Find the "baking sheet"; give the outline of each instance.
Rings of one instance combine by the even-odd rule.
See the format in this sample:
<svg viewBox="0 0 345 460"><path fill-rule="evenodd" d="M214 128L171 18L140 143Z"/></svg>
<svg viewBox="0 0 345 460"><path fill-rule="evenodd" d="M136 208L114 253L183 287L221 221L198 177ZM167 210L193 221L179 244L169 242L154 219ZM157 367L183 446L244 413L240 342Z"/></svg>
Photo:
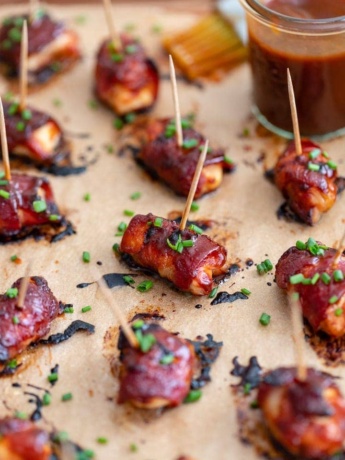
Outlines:
<svg viewBox="0 0 345 460"><path fill-rule="evenodd" d="M229 386L238 381L229 375L235 355L244 363L254 354L265 368L294 364L290 319L285 296L275 285L272 273L259 278L255 266L247 269L245 263L249 257L258 263L267 258L276 263L280 255L298 239L305 240L311 236L333 246L340 239L345 223L344 197L340 197L334 207L315 228L277 220L275 212L283 200L279 192L263 176L263 164L272 165L285 142L271 136L264 136L250 115L250 73L247 63L237 68L220 83L207 83L201 88L179 81L182 114L197 110L198 125L211 140L211 145L222 145L238 165L236 173L225 176L221 189L199 201L200 208L192 218L212 218L216 223L209 234L227 247L229 263L239 262L243 269L220 288L231 293L245 287L252 292L249 299L211 307L209 298L197 298L173 291L165 281L156 281L152 290L143 294L129 287L113 289L112 294L129 319L137 312L157 310L166 317L163 327L192 339L211 333L225 344L212 371L212 382L204 388L202 400L153 416L115 403L118 385L110 370L109 349L105 350L104 335L117 324L116 317L93 285L85 289L77 289L76 284L93 280L89 265L82 262L82 251L90 251L92 266L105 273L130 271L115 258L111 247L121 239L114 236L118 223L130 220L122 214L125 208L140 213L152 212L164 218L172 210L183 210L184 199L176 196L163 185L150 179L133 161L129 154L122 157L107 153L104 144L118 146L118 134L112 127L113 116L106 108L91 109L94 57L106 30L103 12L100 6L51 6L48 10L57 17L64 18L76 28L82 39L83 61L52 85L30 96L30 104L53 113L69 133L90 133L89 139L73 138L73 157L77 161L80 154L98 159L82 176L50 177L60 208L77 227L77 234L53 245L30 240L1 247L1 271L0 289L3 293L15 280L23 275L29 258L34 260L32 274L44 276L58 299L74 305L75 313L57 319L52 326L52 332L63 331L73 319L82 319L97 325L93 336L78 334L66 343L30 352L28 367L17 375L0 381L1 399L7 403L0 405L0 417L14 410L28 411L33 409L22 392L28 382L48 389L47 375L56 363L60 365L60 379L52 389L53 403L43 411L46 426L66 431L73 440L95 451L97 459L177 460L182 454L197 460L256 459L255 451L239 441L235 407ZM169 67L159 45L160 35L152 32L152 25L160 24L165 32L186 28L195 21L197 15L172 8L137 5L118 5L115 10L118 30L132 23L152 56L157 58L164 74ZM173 104L169 81L163 80L154 116L172 116ZM345 175L344 156L345 138L322 144L338 164L340 175ZM322 369L326 369L306 343L307 363ZM259 318L264 311L272 316L267 328L259 325ZM0 8L1 17L22 9L8 6ZM72 401L61 403L61 394L73 392ZM327 370L343 378L344 366ZM142 195L138 201L130 201L130 195L138 190ZM24 262L19 265L9 262L14 253ZM95 441L100 436L108 438L108 444L100 445ZM91 312L81 314L81 307L92 305ZM1 92L8 90L6 82L1 79ZM92 194L89 203L82 200L85 193ZM132 442L139 448L135 454L129 449ZM245 127L249 129L249 137L240 137ZM23 388L12 388L12 382L20 382ZM61 100L61 107L54 106L55 99ZM338 382L345 393L344 379ZM194 308L200 302L203 308Z"/></svg>

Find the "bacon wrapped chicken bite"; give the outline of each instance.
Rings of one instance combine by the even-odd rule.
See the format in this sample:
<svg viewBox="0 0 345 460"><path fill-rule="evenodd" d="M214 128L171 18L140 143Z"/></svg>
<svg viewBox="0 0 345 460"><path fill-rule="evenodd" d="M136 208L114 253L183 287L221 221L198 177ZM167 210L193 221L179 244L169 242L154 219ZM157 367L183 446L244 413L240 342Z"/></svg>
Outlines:
<svg viewBox="0 0 345 460"><path fill-rule="evenodd" d="M120 247L122 253L130 256L133 261L141 267L147 268L157 272L160 276L169 280L180 290L189 292L195 295L208 295L213 287L213 277L224 273L227 253L225 248L204 235L200 234L199 229L193 225L181 232L176 222L157 217L152 214L134 216L124 233Z"/></svg>
<svg viewBox="0 0 345 460"><path fill-rule="evenodd" d="M126 35L121 35L121 49L116 50L110 39L101 44L97 57L95 76L95 91L98 98L112 109L117 115L122 116L134 112L144 111L151 108L154 104L157 98L159 83L159 77L157 69L153 61L147 57L144 49L138 40Z"/></svg>
<svg viewBox="0 0 345 460"><path fill-rule="evenodd" d="M124 335L121 333L118 344L120 352L120 385L118 403L128 402L139 408L154 409L165 407L172 407L180 405L188 395L196 365L196 359L193 346L190 342L167 331L157 324L146 324L141 320L137 320L132 326L139 343L139 348L131 347Z"/></svg>
<svg viewBox="0 0 345 460"><path fill-rule="evenodd" d="M62 21L54 21L48 14L39 9L33 17L26 15L18 15L6 18L3 22L0 31L0 63L4 64L8 75L12 77L18 77L20 65L20 46L23 22L27 19L28 27L28 79L30 85L38 85L45 82L56 74L66 70L76 61L80 58L79 41L77 34L73 31L68 29Z"/></svg>
<svg viewBox="0 0 345 460"><path fill-rule="evenodd" d="M71 225L60 215L59 210L54 200L54 195L48 180L43 177L36 177L23 174L13 174L10 181L0 179L0 242L6 242L18 240L31 235L39 234L53 237L68 227L71 227L71 233L74 232Z"/></svg>
<svg viewBox="0 0 345 460"><path fill-rule="evenodd" d="M0 420L0 460L51 460L53 452L51 445L50 436L48 432L34 425L31 421L19 419L17 418L7 417Z"/></svg>
<svg viewBox="0 0 345 460"><path fill-rule="evenodd" d="M345 401L339 389L331 376L313 369L308 369L306 381L302 381L297 378L296 368L279 368L266 374L258 389L258 402L263 414L264 420L274 438L291 454L299 459L322 460L326 458L330 458L344 449L345 429Z"/></svg>
<svg viewBox="0 0 345 460"><path fill-rule="evenodd" d="M343 256L335 263L337 251L321 244L311 238L305 243L298 241L295 246L290 248L281 256L276 267L276 282L279 287L289 292L298 292L303 314L315 331L321 330L333 337L342 337L345 333L345 314L344 310L345 300L345 257Z"/></svg>
<svg viewBox="0 0 345 460"><path fill-rule="evenodd" d="M41 277L31 277L28 286L24 301L23 307L18 307L18 295L22 279L18 279L4 294L0 295L0 363L5 362L13 358L22 352L32 343L43 337L50 329L51 321L57 317L62 311L62 305L54 296L45 279Z"/></svg>
<svg viewBox="0 0 345 460"><path fill-rule="evenodd" d="M10 154L13 154L27 158L37 164L49 166L58 164L69 159L70 152L62 130L57 121L48 114L30 107L21 110L18 103L10 103L6 102L4 106L5 123L6 127L8 146Z"/></svg>
<svg viewBox="0 0 345 460"><path fill-rule="evenodd" d="M290 142L278 161L274 169L274 182L287 200L290 209L305 223L309 225L315 225L320 219L322 214L326 212L334 205L338 189L336 181L337 177L337 166L321 148L316 144L309 140L302 140L302 154L298 155L296 151L294 141Z"/></svg>
<svg viewBox="0 0 345 460"><path fill-rule="evenodd" d="M202 149L205 143L205 139L203 135L194 129L190 120L186 119L182 119L183 133L183 144L180 148L177 143L175 122L170 119L162 119L149 122L146 132L146 139L136 159L141 164L154 176L157 176L170 187L179 195L188 196L198 160ZM233 171L235 167L233 163L224 153L223 149L209 149L201 174L195 194L195 199L218 188L222 182L223 176L223 172L229 172Z"/></svg>

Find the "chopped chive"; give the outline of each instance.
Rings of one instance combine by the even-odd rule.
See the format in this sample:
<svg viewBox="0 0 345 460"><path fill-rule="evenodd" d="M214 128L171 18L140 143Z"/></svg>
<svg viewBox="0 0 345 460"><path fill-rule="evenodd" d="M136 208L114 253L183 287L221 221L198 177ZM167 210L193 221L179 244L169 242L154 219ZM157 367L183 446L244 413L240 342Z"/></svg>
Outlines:
<svg viewBox="0 0 345 460"><path fill-rule="evenodd" d="M329 154L325 151L322 151L322 156L326 157L324 158L329 158Z"/></svg>
<svg viewBox="0 0 345 460"><path fill-rule="evenodd" d="M92 307L90 306L86 306L82 308L81 311L83 313L85 313L92 310Z"/></svg>
<svg viewBox="0 0 345 460"><path fill-rule="evenodd" d="M273 265L271 261L268 259L266 259L263 263L267 271L269 271L273 269Z"/></svg>
<svg viewBox="0 0 345 460"><path fill-rule="evenodd" d="M89 263L91 259L90 252L86 251L83 251L82 255L82 259L84 263Z"/></svg>
<svg viewBox="0 0 345 460"><path fill-rule="evenodd" d="M23 120L27 121L31 119L32 117L32 113L29 109L25 109L21 112L21 116Z"/></svg>
<svg viewBox="0 0 345 460"><path fill-rule="evenodd" d="M186 149L189 149L197 146L199 142L198 141L197 139L193 138L189 139L187 139L183 141L182 147Z"/></svg>
<svg viewBox="0 0 345 460"><path fill-rule="evenodd" d="M327 164L330 168L334 170L337 169L337 165L334 161L330 160L327 162Z"/></svg>
<svg viewBox="0 0 345 460"><path fill-rule="evenodd" d="M115 243L112 247L112 249L115 253L120 254L120 245L117 243Z"/></svg>
<svg viewBox="0 0 345 460"><path fill-rule="evenodd" d="M137 45L133 44L129 45L128 44L125 48L125 52L128 54L134 54L137 50L138 49Z"/></svg>
<svg viewBox="0 0 345 460"><path fill-rule="evenodd" d="M252 388L252 385L249 383L245 383L243 387L243 392L245 395L249 395Z"/></svg>
<svg viewBox="0 0 345 460"><path fill-rule="evenodd" d="M139 199L141 196L141 192L134 192L131 196L130 194L130 199L134 201Z"/></svg>
<svg viewBox="0 0 345 460"><path fill-rule="evenodd" d="M312 277L311 281L311 284L314 285L315 285L320 278L320 274L318 273L317 273Z"/></svg>
<svg viewBox="0 0 345 460"><path fill-rule="evenodd" d="M18 325L20 322L20 321L18 317L18 315L17 317L16 315L12 317L12 322L14 325Z"/></svg>
<svg viewBox="0 0 345 460"><path fill-rule="evenodd" d="M16 130L20 132L23 132L25 129L25 123L23 121L19 121L16 125Z"/></svg>
<svg viewBox="0 0 345 460"><path fill-rule="evenodd" d="M154 223L152 224L156 227L162 227L163 223L163 219L159 217L156 217Z"/></svg>
<svg viewBox="0 0 345 460"><path fill-rule="evenodd" d="M197 205L197 203L193 201L190 208L191 212L195 212L199 210L200 207L198 203Z"/></svg>
<svg viewBox="0 0 345 460"><path fill-rule="evenodd" d="M336 317L337 316L338 317L342 315L343 313L343 309L341 308L337 308L334 313Z"/></svg>
<svg viewBox="0 0 345 460"><path fill-rule="evenodd" d="M257 266L257 273L258 271L259 275L263 275L265 273L265 269L263 265L264 264L259 263Z"/></svg>
<svg viewBox="0 0 345 460"><path fill-rule="evenodd" d="M231 165L232 163L233 165L233 160L229 157L226 155L224 155L224 162Z"/></svg>
<svg viewBox="0 0 345 460"><path fill-rule="evenodd" d="M10 193L4 190L0 190L0 197L1 197L5 199L9 199L10 195Z"/></svg>
<svg viewBox="0 0 345 460"><path fill-rule="evenodd" d="M242 136L244 137L248 137L250 133L249 129L248 128L244 128L242 132Z"/></svg>
<svg viewBox="0 0 345 460"><path fill-rule="evenodd" d="M160 361L160 364L167 365L171 364L172 362L173 364L174 359L174 355L172 354L167 354L163 356Z"/></svg>
<svg viewBox="0 0 345 460"><path fill-rule="evenodd" d="M4 171L0 171L0 179L3 179L5 176L5 172Z"/></svg>
<svg viewBox="0 0 345 460"><path fill-rule="evenodd" d="M7 39L4 39L1 44L1 48L5 50L8 50L12 48L12 44L11 40Z"/></svg>
<svg viewBox="0 0 345 460"><path fill-rule="evenodd" d="M47 380L51 383L58 381L59 377L57 373L53 372L54 373L49 374L47 378Z"/></svg>
<svg viewBox="0 0 345 460"><path fill-rule="evenodd" d="M69 314L74 313L74 308L71 306L66 306L64 309L64 313L68 313Z"/></svg>
<svg viewBox="0 0 345 460"><path fill-rule="evenodd" d="M260 321L261 325L265 326L269 325L271 318L271 316L265 313L262 313L261 317L259 319L259 323Z"/></svg>
<svg viewBox="0 0 345 460"><path fill-rule="evenodd" d="M16 28L13 28L8 31L8 35L9 39L10 39L14 42L15 42L19 43L21 40L22 34L20 30Z"/></svg>
<svg viewBox="0 0 345 460"><path fill-rule="evenodd" d="M333 296L329 299L329 303L332 304L336 303L339 299L338 298L335 294L334 296Z"/></svg>
<svg viewBox="0 0 345 460"><path fill-rule="evenodd" d="M304 285L311 285L312 283L311 284L312 279L310 278L305 278L300 282Z"/></svg>
<svg viewBox="0 0 345 460"><path fill-rule="evenodd" d="M214 287L211 291L209 295L207 296L210 298L214 298L216 296L218 289L218 287Z"/></svg>
<svg viewBox="0 0 345 460"><path fill-rule="evenodd" d="M123 212L124 215L130 217L134 216L135 212L127 209L126 208Z"/></svg>
<svg viewBox="0 0 345 460"><path fill-rule="evenodd" d="M46 393L44 393L42 400L42 404L45 406L47 406L51 404L52 397L51 396L47 391Z"/></svg>
<svg viewBox="0 0 345 460"><path fill-rule="evenodd" d="M151 349L154 345L156 343L156 339L154 335L149 333L150 334L143 334L141 330L138 329L135 331L135 335L139 343L140 348L143 353L146 353L151 350Z"/></svg>
<svg viewBox="0 0 345 460"><path fill-rule="evenodd" d="M111 53L111 60L118 63L123 61L123 55L122 55L118 53Z"/></svg>
<svg viewBox="0 0 345 460"><path fill-rule="evenodd" d="M129 275L125 275L124 274L123 279L127 284L134 284L135 282L133 278L134 277L132 277Z"/></svg>
<svg viewBox="0 0 345 460"><path fill-rule="evenodd" d="M188 228L196 233L200 235L204 232L203 231L201 228L194 224L191 224Z"/></svg>
<svg viewBox="0 0 345 460"><path fill-rule="evenodd" d="M14 417L19 419L24 420L28 419L28 415L24 412L20 411L15 411Z"/></svg>
<svg viewBox="0 0 345 460"><path fill-rule="evenodd" d="M308 169L312 171L319 171L320 169L320 165L310 162L308 162Z"/></svg>
<svg viewBox="0 0 345 460"><path fill-rule="evenodd" d="M87 193L83 196L83 200L87 202L89 202L91 199L91 194L89 193Z"/></svg>
<svg viewBox="0 0 345 460"><path fill-rule="evenodd" d="M322 280L324 284L328 285L330 283L331 279L332 278L328 275L329 274L325 272L321 274L321 280Z"/></svg>
<svg viewBox="0 0 345 460"><path fill-rule="evenodd" d="M9 298L16 298L18 295L18 288L9 288L6 292L6 296Z"/></svg>
<svg viewBox="0 0 345 460"><path fill-rule="evenodd" d="M202 391L199 389L195 389L197 390L190 390L190 391L184 400L184 403L192 403L197 401L201 398L202 394Z"/></svg>
<svg viewBox="0 0 345 460"><path fill-rule="evenodd" d="M138 319L140 320L136 320L132 325L132 328L137 329L139 329L143 327L145 323L144 320Z"/></svg>
<svg viewBox="0 0 345 460"><path fill-rule="evenodd" d="M120 233L125 233L123 232L127 229L127 225L126 223L122 221L118 226L117 229ZM118 234L117 236L119 236Z"/></svg>
<svg viewBox="0 0 345 460"><path fill-rule="evenodd" d="M17 255L12 255L10 258L11 261L14 262L15 262L19 259Z"/></svg>
<svg viewBox="0 0 345 460"><path fill-rule="evenodd" d="M194 241L192 240L186 240L182 241L182 246L185 247L193 247L194 245Z"/></svg>
<svg viewBox="0 0 345 460"><path fill-rule="evenodd" d="M7 180L0 180L0 186L8 185L9 183L9 181Z"/></svg>
<svg viewBox="0 0 345 460"><path fill-rule="evenodd" d="M146 281L142 281L137 287L137 289L138 291L143 293L149 291L153 286L153 282L150 280L144 280Z"/></svg>
<svg viewBox="0 0 345 460"><path fill-rule="evenodd" d="M301 241L299 239L296 243L296 247L300 250L305 250L307 247L307 245Z"/></svg>
<svg viewBox="0 0 345 460"><path fill-rule="evenodd" d="M136 114L134 113L129 113L124 116L125 123L129 124L133 123L136 118Z"/></svg>
<svg viewBox="0 0 345 460"><path fill-rule="evenodd" d="M113 127L118 130L121 130L123 128L124 124L123 120L120 118L115 118L113 122Z"/></svg>
<svg viewBox="0 0 345 460"><path fill-rule="evenodd" d="M15 115L17 112L19 108L19 104L17 103L13 103L9 106L8 110L8 114L11 116Z"/></svg>
<svg viewBox="0 0 345 460"><path fill-rule="evenodd" d="M54 434L53 439L53 441L60 443L62 443L66 441L68 441L69 437L67 432L63 431L61 431L59 432Z"/></svg>
<svg viewBox="0 0 345 460"><path fill-rule="evenodd" d="M289 280L290 282L290 284L297 284L302 283L304 279L305 279L303 274L301 273L297 273L299 274L292 275Z"/></svg>
<svg viewBox="0 0 345 460"><path fill-rule="evenodd" d="M61 216L54 214L53 214L49 216L49 220L52 221L57 221L61 219Z"/></svg>
<svg viewBox="0 0 345 460"><path fill-rule="evenodd" d="M315 159L321 154L321 150L318 148L316 148L312 150L309 154L309 158L313 160Z"/></svg>
<svg viewBox="0 0 345 460"><path fill-rule="evenodd" d="M73 396L71 392L67 393L66 393L62 395L61 400L62 401L64 402L69 401L73 399Z"/></svg>
<svg viewBox="0 0 345 460"><path fill-rule="evenodd" d="M45 200L38 200L33 202L33 208L36 213L40 213L46 211L47 209L47 204Z"/></svg>
<svg viewBox="0 0 345 460"><path fill-rule="evenodd" d="M242 288L241 291L244 295L249 296L251 293L251 291L245 288Z"/></svg>
<svg viewBox="0 0 345 460"><path fill-rule="evenodd" d="M16 359L14 359L10 360L10 361L6 363L6 367L12 369L16 369L18 367L18 363Z"/></svg>
<svg viewBox="0 0 345 460"><path fill-rule="evenodd" d="M136 444L132 443L131 443L129 447L129 450L134 453L138 451L138 446Z"/></svg>
<svg viewBox="0 0 345 460"><path fill-rule="evenodd" d="M344 280L344 275L342 271L338 269L334 271L333 276L335 282L339 282Z"/></svg>
<svg viewBox="0 0 345 460"><path fill-rule="evenodd" d="M97 440L96 440L98 444L106 444L108 443L108 439L105 437L98 437Z"/></svg>
<svg viewBox="0 0 345 460"><path fill-rule="evenodd" d="M99 104L98 103L96 100L89 100L88 103L89 108L93 109L94 110L99 108Z"/></svg>

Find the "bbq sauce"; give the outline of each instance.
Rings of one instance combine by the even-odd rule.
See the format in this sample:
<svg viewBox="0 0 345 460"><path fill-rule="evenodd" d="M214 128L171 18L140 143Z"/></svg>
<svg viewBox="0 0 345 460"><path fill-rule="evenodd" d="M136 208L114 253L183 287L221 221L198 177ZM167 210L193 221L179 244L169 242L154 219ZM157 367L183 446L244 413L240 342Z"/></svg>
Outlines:
<svg viewBox="0 0 345 460"><path fill-rule="evenodd" d="M272 27L262 26L256 27L249 22L249 45L254 87L254 101L260 113L275 127L291 132L292 125L287 86L287 68L290 69L295 95L301 134L305 136L322 135L332 133L345 127L345 29L342 25L336 34L327 34L327 26L315 25L315 31L312 30L310 24L316 20L334 18L345 15L345 0L270 0L265 3L268 20L272 22ZM296 29L298 33L287 33L287 27ZM295 19L305 21L297 23Z"/></svg>

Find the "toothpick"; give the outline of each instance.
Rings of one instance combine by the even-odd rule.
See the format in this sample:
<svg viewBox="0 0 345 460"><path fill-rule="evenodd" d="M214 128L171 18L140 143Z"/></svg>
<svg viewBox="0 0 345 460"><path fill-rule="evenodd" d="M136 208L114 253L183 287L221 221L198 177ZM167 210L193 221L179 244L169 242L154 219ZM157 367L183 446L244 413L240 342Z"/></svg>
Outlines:
<svg viewBox="0 0 345 460"><path fill-rule="evenodd" d="M184 230L187 222L191 206L199 180L200 176L205 160L207 154L209 141L206 139L203 150L199 158L193 178L186 203L181 220L179 229L180 231Z"/></svg>
<svg viewBox="0 0 345 460"><path fill-rule="evenodd" d="M104 7L106 19L113 46L115 50L120 51L122 47L120 39L115 29L112 11L112 5L111 0L103 0Z"/></svg>
<svg viewBox="0 0 345 460"><path fill-rule="evenodd" d="M295 346L295 352L297 367L297 376L299 381L305 381L307 378L307 370L305 365L304 354L303 326L301 307L298 293L289 294L289 302L291 310L293 335Z"/></svg>
<svg viewBox="0 0 345 460"><path fill-rule="evenodd" d="M339 243L338 247L333 263L333 268L336 268L345 249L345 231Z"/></svg>
<svg viewBox="0 0 345 460"><path fill-rule="evenodd" d="M32 266L32 261L29 261L29 262L25 271L24 277L22 279L19 290L18 298L16 306L21 309L25 306L24 305L25 298L29 284L31 277L30 278L30 273Z"/></svg>
<svg viewBox="0 0 345 460"><path fill-rule="evenodd" d="M3 159L5 176L6 180L10 181L11 179L11 174L9 158L7 139L6 128L5 122L4 111L1 96L0 98L0 125L1 141L2 157Z"/></svg>
<svg viewBox="0 0 345 460"><path fill-rule="evenodd" d="M289 68L288 70L287 68L288 89L290 105L292 119L295 144L297 155L301 155L302 153L302 147L300 134L299 127L298 118L295 99L294 91L291 77Z"/></svg>
<svg viewBox="0 0 345 460"><path fill-rule="evenodd" d="M23 23L22 31L21 46L20 69L20 111L24 110L26 106L27 93L28 83L28 36L27 23L26 19Z"/></svg>
<svg viewBox="0 0 345 460"><path fill-rule="evenodd" d="M112 308L116 315L122 329L128 341L133 348L139 348L139 343L132 329L128 324L126 319L117 303L115 301L106 285L106 283L104 279L97 270L91 269L92 272L96 279L98 278L97 283L102 293L110 307Z"/></svg>
<svg viewBox="0 0 345 460"><path fill-rule="evenodd" d="M171 55L169 55L170 76L174 103L175 113L175 121L176 129L177 143L179 147L181 147L183 143L183 135L182 131L181 118L179 102L177 87L176 76L173 60Z"/></svg>
<svg viewBox="0 0 345 460"><path fill-rule="evenodd" d="M39 1L40 0L30 0L29 5L29 15L32 21L33 19L34 21L37 11L38 11L40 6Z"/></svg>

